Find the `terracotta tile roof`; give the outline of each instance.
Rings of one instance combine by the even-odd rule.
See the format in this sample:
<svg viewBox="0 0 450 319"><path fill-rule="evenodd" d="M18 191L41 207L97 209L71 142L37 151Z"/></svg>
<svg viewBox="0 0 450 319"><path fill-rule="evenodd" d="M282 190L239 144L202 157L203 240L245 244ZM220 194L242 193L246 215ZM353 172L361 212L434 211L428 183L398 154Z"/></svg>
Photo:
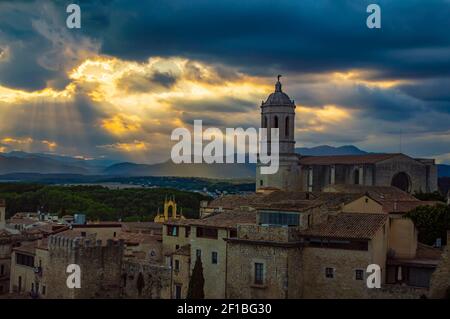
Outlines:
<svg viewBox="0 0 450 319"><path fill-rule="evenodd" d="M236 209L231 211L225 211L218 213L212 214L204 218L200 219L188 219L172 221L167 222L164 224L174 225L191 226L206 226L218 228L225 228L232 229L237 227L237 224L256 223L256 219L257 211L248 211Z"/></svg>
<svg viewBox="0 0 450 319"><path fill-rule="evenodd" d="M264 196L264 194L256 193L244 195L227 195L219 197L215 199L208 203L208 208L217 208L221 207L224 209L231 209L238 208L242 206L252 206L260 201Z"/></svg>
<svg viewBox="0 0 450 319"><path fill-rule="evenodd" d="M379 201L390 200L406 200L419 201L413 196L403 191L398 188L391 186L372 186L356 185L338 184L333 185L329 185L324 188L324 192L329 193L334 193L338 192L345 193L366 193L375 200Z"/></svg>
<svg viewBox="0 0 450 319"><path fill-rule="evenodd" d="M417 243L416 258L421 259L435 259L433 260L440 259L442 256L442 252L440 249L429 246L419 242Z"/></svg>
<svg viewBox="0 0 450 319"><path fill-rule="evenodd" d="M151 230L156 231L162 231L162 225L161 223L149 222L122 222L122 227L124 230L133 231L149 231Z"/></svg>
<svg viewBox="0 0 450 319"><path fill-rule="evenodd" d="M39 220L28 218L18 218L12 217L8 222L9 224L26 225L31 225L39 222L37 221Z"/></svg>
<svg viewBox="0 0 450 319"><path fill-rule="evenodd" d="M326 205L326 202L319 200L286 200L272 203L269 201L265 204L260 204L255 207L260 210L273 210L296 211L303 211L322 205Z"/></svg>
<svg viewBox="0 0 450 319"><path fill-rule="evenodd" d="M161 241L161 236L156 236L148 234L143 233L127 232L121 232L118 237L118 239L122 239L124 240L126 244L132 245L147 244L149 243Z"/></svg>
<svg viewBox="0 0 450 319"><path fill-rule="evenodd" d="M444 203L437 201L423 201L418 200L414 201L382 201L383 208L383 212L384 211L388 213L395 214L407 213L412 210L420 206L434 206L440 204L444 204Z"/></svg>
<svg viewBox="0 0 450 319"><path fill-rule="evenodd" d="M211 202L207 207L221 207L229 210L236 209L247 206L256 209L274 209L298 211L306 210L315 207L322 205L326 205L330 209L335 209L339 208L341 204L346 204L363 196L364 192L361 190L357 192L342 193L334 192L325 193L321 192L303 192L281 191L274 191L269 194L247 195L231 195L223 196Z"/></svg>
<svg viewBox="0 0 450 319"><path fill-rule="evenodd" d="M35 241L27 242L23 242L22 241L21 246L13 248L14 251L16 251L31 254L35 254L35 250L38 245L38 241L36 239Z"/></svg>
<svg viewBox="0 0 450 319"><path fill-rule="evenodd" d="M376 233L385 223L387 219L387 215L383 214L351 213L341 213L335 216L331 216L328 222L314 226L307 230L301 231L301 235L309 237L326 237L340 239L371 239Z"/></svg>
<svg viewBox="0 0 450 319"><path fill-rule="evenodd" d="M405 155L398 153L394 153L390 154L374 154L352 155L347 155L325 156L300 156L300 164L305 165L321 165L344 164L372 164L386 160L400 155L405 156Z"/></svg>
<svg viewBox="0 0 450 319"><path fill-rule="evenodd" d="M439 262L443 255L443 250L429 246L419 242L417 244L416 254L414 258L396 258L395 256L388 259L387 262L390 265L407 265L415 267L420 267L433 268L437 266Z"/></svg>

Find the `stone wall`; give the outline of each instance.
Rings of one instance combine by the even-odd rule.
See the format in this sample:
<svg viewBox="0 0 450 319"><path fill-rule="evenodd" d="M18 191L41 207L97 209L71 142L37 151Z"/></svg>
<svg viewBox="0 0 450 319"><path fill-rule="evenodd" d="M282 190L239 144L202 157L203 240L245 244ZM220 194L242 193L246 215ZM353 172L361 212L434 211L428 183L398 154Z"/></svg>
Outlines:
<svg viewBox="0 0 450 319"><path fill-rule="evenodd" d="M172 272L171 285L172 289L171 294L172 298L176 297L175 289L176 290L176 285L181 286L181 298L187 298L190 277L191 271L191 267L190 256L179 254L172 254ZM179 269L175 269L175 264L178 259ZM193 265L196 263L193 261Z"/></svg>
<svg viewBox="0 0 450 319"><path fill-rule="evenodd" d="M376 171L375 182L377 186L390 186L394 175L400 172L404 172L408 174L410 178L411 184L411 191L412 193L421 191L426 192L427 190L427 170L425 165L417 161L407 157L403 155L399 155L399 156L380 162L376 164ZM436 189L431 189L432 192Z"/></svg>
<svg viewBox="0 0 450 319"><path fill-rule="evenodd" d="M294 227L286 227L262 226L251 224L241 224L237 226L238 238L240 239L258 241L284 242L293 242L299 240L299 235L298 228Z"/></svg>
<svg viewBox="0 0 450 319"><path fill-rule="evenodd" d="M150 264L145 262L133 261L125 261L123 265L121 287L122 285L121 297L125 298L142 299L170 299L170 282L171 278L170 271L170 267L159 264ZM139 276L142 276L143 282L143 286L138 285Z"/></svg>
<svg viewBox="0 0 450 319"><path fill-rule="evenodd" d="M368 289L368 298L375 299L419 299L425 297L428 293L428 288L406 286L400 285L382 285L379 289L373 288L375 289Z"/></svg>
<svg viewBox="0 0 450 319"><path fill-rule="evenodd" d="M371 262L371 257L369 251L363 251L321 248L305 247L303 253L302 259L303 279L303 298L367 298L366 276L363 280L356 280L354 272L358 269L365 271L367 267ZM326 278L325 274L326 268L334 268L334 278Z"/></svg>
<svg viewBox="0 0 450 319"><path fill-rule="evenodd" d="M227 243L223 240L229 237L229 231L226 229L218 229L218 235L217 239L209 238L200 238L196 236L196 227L193 225L191 233L191 239L190 243L191 247L191 254L190 258L191 264L191 274L194 267L196 259L196 254L198 249L201 250L201 257L203 269L204 283L204 290L205 298L214 299L225 298L226 267ZM212 252L217 252L217 264L212 263Z"/></svg>
<svg viewBox="0 0 450 319"><path fill-rule="evenodd" d="M46 298L78 298L82 299L89 298L118 298L120 295L120 289L123 257L124 245L123 241L116 242L108 240L105 247L100 239L95 241L72 239L56 236L50 236L48 246L48 268L43 268L43 282L47 287ZM81 270L81 288L68 289L66 282L68 275L66 269L69 264L76 264L80 266Z"/></svg>
<svg viewBox="0 0 450 319"><path fill-rule="evenodd" d="M436 269L432 275L431 279L429 296L432 298L450 298L450 231L447 231L447 245L444 250L440 261Z"/></svg>
<svg viewBox="0 0 450 319"><path fill-rule="evenodd" d="M283 247L256 245L248 244L240 242L229 242L228 248L227 265L227 275L226 298L248 298L252 299L257 298L273 298L277 299L290 298L299 298L301 284L300 280L301 266L298 262L300 259L301 249L297 247ZM264 263L264 283L260 285L254 283L254 263Z"/></svg>
<svg viewBox="0 0 450 319"><path fill-rule="evenodd" d="M12 251L12 240L8 238L3 238L5 239L0 238L0 294L3 294L9 292L10 276L11 257Z"/></svg>

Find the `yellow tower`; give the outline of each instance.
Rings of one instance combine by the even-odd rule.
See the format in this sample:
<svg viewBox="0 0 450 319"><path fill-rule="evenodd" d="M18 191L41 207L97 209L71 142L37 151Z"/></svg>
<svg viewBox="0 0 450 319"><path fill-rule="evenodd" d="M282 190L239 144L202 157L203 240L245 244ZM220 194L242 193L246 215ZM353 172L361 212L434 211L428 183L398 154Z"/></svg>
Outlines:
<svg viewBox="0 0 450 319"><path fill-rule="evenodd" d="M164 210L162 214L160 213L159 208L157 214L154 219L154 222L161 223L165 222L169 220L175 220L184 219L184 217L182 214L182 210L180 210L180 214L177 214L177 205L173 196L172 198L168 199L166 198L164 202Z"/></svg>

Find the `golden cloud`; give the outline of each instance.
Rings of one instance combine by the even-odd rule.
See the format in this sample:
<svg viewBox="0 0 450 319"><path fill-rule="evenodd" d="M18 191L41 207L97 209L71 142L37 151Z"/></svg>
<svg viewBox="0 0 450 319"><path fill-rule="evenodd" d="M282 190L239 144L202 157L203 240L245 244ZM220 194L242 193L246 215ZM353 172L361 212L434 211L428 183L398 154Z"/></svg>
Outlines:
<svg viewBox="0 0 450 319"><path fill-rule="evenodd" d="M141 129L141 121L139 117L135 115L129 115L121 113L116 115L111 118L106 119L102 120L101 125L102 127L112 134L117 135L121 135L132 132L135 132Z"/></svg>
<svg viewBox="0 0 450 319"><path fill-rule="evenodd" d="M49 150L52 151L58 146L56 142L52 141L44 140L42 141L41 142L41 143L48 147Z"/></svg>
<svg viewBox="0 0 450 319"><path fill-rule="evenodd" d="M103 148L118 151L130 153L135 152L141 152L149 150L149 143L148 143L144 141L137 140L132 141L134 142L120 142L112 144L100 146Z"/></svg>
<svg viewBox="0 0 450 319"><path fill-rule="evenodd" d="M4 137L3 139L2 137L1 143L8 145L26 144L30 144L34 141L33 140L31 137L21 138L8 137Z"/></svg>

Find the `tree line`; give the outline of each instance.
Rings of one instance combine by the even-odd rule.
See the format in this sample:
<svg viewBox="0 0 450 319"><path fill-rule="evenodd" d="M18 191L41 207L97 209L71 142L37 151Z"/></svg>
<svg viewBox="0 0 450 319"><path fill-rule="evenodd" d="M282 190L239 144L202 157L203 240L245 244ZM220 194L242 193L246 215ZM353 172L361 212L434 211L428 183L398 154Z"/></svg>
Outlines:
<svg viewBox="0 0 450 319"><path fill-rule="evenodd" d="M88 219L95 220L115 221L120 219L124 221L152 221L159 208L162 211L165 198L174 196L179 210L181 207L184 215L189 218L198 218L200 200L210 200L210 198L198 193L183 191L167 188L145 188L111 189L99 185L91 186L61 186L23 183L0 184L0 197L6 200L7 218L18 212L35 212L39 210L46 213L57 214L61 216L84 212Z"/></svg>

